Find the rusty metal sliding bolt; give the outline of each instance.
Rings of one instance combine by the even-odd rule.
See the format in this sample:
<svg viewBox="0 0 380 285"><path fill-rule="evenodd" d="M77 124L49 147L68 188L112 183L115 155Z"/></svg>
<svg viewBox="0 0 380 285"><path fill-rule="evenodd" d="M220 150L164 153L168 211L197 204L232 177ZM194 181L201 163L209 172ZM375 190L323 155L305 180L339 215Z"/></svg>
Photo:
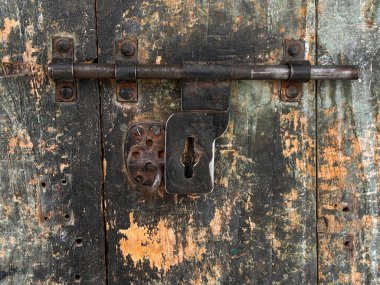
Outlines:
<svg viewBox="0 0 380 285"><path fill-rule="evenodd" d="M89 63L74 63L71 65L66 63L50 64L48 68L49 76L55 80L60 80L68 75L64 71L68 72L72 75L74 79L115 79L115 74L118 74L118 80L157 79L166 79L189 80L207 81L214 80L218 81L241 80L300 80L304 81L315 80L357 80L359 77L359 67L351 65L310 65L310 61L303 61L297 63L293 62L288 64L280 65L254 65L202 63L167 65L143 64L133 64L117 67L113 64Z"/></svg>

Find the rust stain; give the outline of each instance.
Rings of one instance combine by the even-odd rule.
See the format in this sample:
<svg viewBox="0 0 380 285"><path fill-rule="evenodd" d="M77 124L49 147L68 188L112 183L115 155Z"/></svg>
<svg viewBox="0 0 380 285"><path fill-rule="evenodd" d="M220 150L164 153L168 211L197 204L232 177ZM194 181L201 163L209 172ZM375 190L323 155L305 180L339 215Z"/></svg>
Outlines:
<svg viewBox="0 0 380 285"><path fill-rule="evenodd" d="M4 42L8 41L10 33L11 33L14 28L19 26L19 21L15 20L16 19L5 18L4 21L4 28L2 29L0 29L0 42Z"/></svg>
<svg viewBox="0 0 380 285"><path fill-rule="evenodd" d="M174 229L169 227L167 219L161 219L158 223L156 227L152 229L146 226L139 226L134 219L134 213L130 212L130 227L124 230L120 228L119 232L122 236L119 242L119 247L123 256L126 261L128 256L132 259L135 267L147 260L151 268L161 270L166 274L171 267L179 264L186 260L202 260L203 256L206 252L206 248L197 244L205 242L205 230L197 228L195 229L190 226L187 228L186 239L186 245L184 246L180 243L182 236L177 238Z"/></svg>

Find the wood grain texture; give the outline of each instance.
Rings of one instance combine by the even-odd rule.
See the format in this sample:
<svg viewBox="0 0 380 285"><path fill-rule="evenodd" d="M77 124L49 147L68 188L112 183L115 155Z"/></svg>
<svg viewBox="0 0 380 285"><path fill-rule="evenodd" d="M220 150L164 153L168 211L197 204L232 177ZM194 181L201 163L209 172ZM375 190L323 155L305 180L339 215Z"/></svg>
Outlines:
<svg viewBox="0 0 380 285"><path fill-rule="evenodd" d="M108 263L108 279L110 284L314 284L316 280L315 191L315 92L313 82L305 86L302 104L284 104L278 101L278 82L237 82L232 96L230 122L227 132L216 143L215 189L213 193L200 196L172 196L163 194L147 197L131 189L125 169L123 153L124 136L129 125L138 121L152 120L165 122L170 114L180 109L180 83L171 81L146 80L139 83L139 102L135 104L117 103L111 82L102 82L102 125L104 145L105 191ZM311 1L290 1L286 3L278 0L238 1L114 1L98 0L99 62L113 63L113 42L127 35L137 36L139 43L138 55L141 63L177 63L188 60L247 62L262 64L279 64L282 56L282 42L285 37L301 38L307 42L307 58L313 61L315 50L315 6Z"/></svg>
<svg viewBox="0 0 380 285"><path fill-rule="evenodd" d="M379 111L380 87L379 83L380 75L380 33L379 29L380 17L379 1L373 0L354 1L328 0L318 0L318 64L337 64L359 64L361 68L361 79L356 82L324 82L319 85L318 92L318 215L323 226L319 234L319 284L380 284L378 251L380 247L379 220L379 203L380 199L379 178L379 129L380 118Z"/></svg>
<svg viewBox="0 0 380 285"><path fill-rule="evenodd" d="M104 248L101 203L101 174L98 83L94 82L81 82L79 92L79 101L74 104L55 104L54 99L54 83L48 80L46 74L46 66L51 56L51 39L53 35L65 33L74 37L76 42L77 58L82 61L95 59L97 54L96 43L95 11L93 1L68 1L6 0L0 2L0 58L2 66L13 63L19 66L11 73L3 73L0 80L0 284L74 284L76 274L82 284L103 284L105 279Z"/></svg>

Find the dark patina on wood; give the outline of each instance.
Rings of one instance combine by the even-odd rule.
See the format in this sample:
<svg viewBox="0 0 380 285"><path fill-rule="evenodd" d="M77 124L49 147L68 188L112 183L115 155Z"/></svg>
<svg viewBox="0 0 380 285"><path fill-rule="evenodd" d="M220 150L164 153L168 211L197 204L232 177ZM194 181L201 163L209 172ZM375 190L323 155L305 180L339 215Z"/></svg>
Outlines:
<svg viewBox="0 0 380 285"><path fill-rule="evenodd" d="M154 197L144 196L130 187L123 160L124 135L130 124L151 120L165 122L171 114L180 110L180 97L179 82L156 80L140 80L139 85L139 102L135 104L124 104L116 102L112 84L106 81L102 85L102 119L104 146L105 183L108 259L108 280L113 284L139 284L143 283L178 284L234 284L312 283L316 280L315 217L312 213L315 207L314 98L313 84L306 85L302 104L281 104L278 98L278 82L237 82L232 93L230 122L226 134L217 142L215 163L216 183L213 193L206 195L172 196L159 191ZM313 60L315 33L313 23L315 14L314 5L298 1L285 7L278 1L237 2L233 1L160 1L154 2L132 1L117 1L111 6L107 1L98 1L99 63L113 63L113 42L126 36L139 38L138 53L140 63L180 64L184 61L211 61L262 64L281 64L282 42L285 37L301 38L308 42L307 58Z"/></svg>
<svg viewBox="0 0 380 285"><path fill-rule="evenodd" d="M73 284L77 282L84 284L103 284L105 279L105 267L102 212L101 205L101 153L99 119L99 101L98 84L94 82L82 82L79 89L79 100L74 104L56 104L54 97L54 85L47 77L46 67L51 58L51 38L64 32L75 40L76 58L82 61L93 61L97 56L95 14L93 1L62 2L58 1L11 0L0 2L0 61L6 65L11 63L18 67L10 69L0 79L0 263L0 284Z"/></svg>
<svg viewBox="0 0 380 285"><path fill-rule="evenodd" d="M185 1L171 0L149 1L68 1L8 0L0 4L0 284L317 284L375 284L380 282L378 270L379 226L378 116L379 74L379 3L375 0L321 0ZM356 83L321 83L316 90L314 82L304 85L301 103L284 103L279 100L280 83L276 81L238 81L233 85L230 119L226 133L216 143L215 172L215 190L208 195L167 195L162 188L151 196L135 190L125 165L125 140L129 127L136 123L155 121L162 124L181 107L181 82L145 79L138 81L138 103L124 101L115 81L81 80L78 86L78 101L66 104L56 103L54 96L54 83L47 78L47 65L51 60L51 39L56 36L72 37L75 44L75 61L83 63L114 64L114 42L132 36L139 40L137 56L143 72L153 64L170 64L176 66L186 61L273 65L283 64L283 39L301 39L305 41L306 60L320 64L361 64L363 77Z"/></svg>

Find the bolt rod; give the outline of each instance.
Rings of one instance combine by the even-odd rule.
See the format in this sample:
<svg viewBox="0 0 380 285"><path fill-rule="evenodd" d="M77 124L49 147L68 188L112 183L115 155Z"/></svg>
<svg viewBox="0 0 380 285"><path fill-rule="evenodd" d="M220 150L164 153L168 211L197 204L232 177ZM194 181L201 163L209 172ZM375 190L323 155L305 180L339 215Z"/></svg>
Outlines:
<svg viewBox="0 0 380 285"><path fill-rule="evenodd" d="M290 75L290 67L287 65L236 65L214 64L195 64L173 65L161 65L147 64L129 65L117 67L113 64L89 63L73 63L73 76L77 79L115 79L115 68L124 69L124 74L126 73L137 79L171 79L194 80L288 80ZM315 65L311 67L310 80L357 80L359 77L359 67L350 65L325 65L321 66ZM55 79L60 79L60 75L55 74L55 65L49 65L49 76ZM63 68L62 64L56 64L59 65L58 70ZM123 81L123 78L118 79Z"/></svg>

